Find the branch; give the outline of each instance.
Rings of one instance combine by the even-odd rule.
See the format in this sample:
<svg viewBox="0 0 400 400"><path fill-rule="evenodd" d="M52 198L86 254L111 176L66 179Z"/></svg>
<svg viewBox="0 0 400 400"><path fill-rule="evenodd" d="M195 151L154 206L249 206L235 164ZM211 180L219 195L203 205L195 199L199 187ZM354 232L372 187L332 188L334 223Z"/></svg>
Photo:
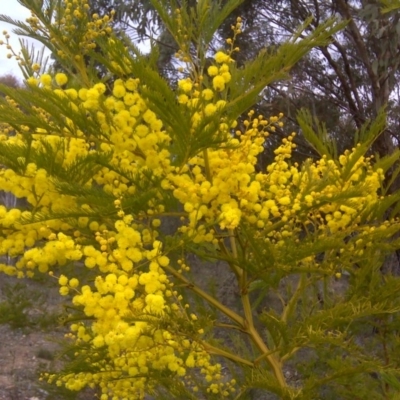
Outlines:
<svg viewBox="0 0 400 400"><path fill-rule="evenodd" d="M358 127L361 127L361 122L358 117L359 111L352 97L352 92L345 77L336 62L332 58L327 48L325 47L320 47L321 52L334 70L341 83L343 91L347 100L351 112L356 122Z"/></svg>
<svg viewBox="0 0 400 400"><path fill-rule="evenodd" d="M358 51L360 57L363 62L366 69L371 82L372 87L374 96L375 98L378 94L379 90L379 84L377 76L373 71L369 55L361 34L355 22L351 15L349 7L347 1L343 0L336 0L338 8L341 12L342 16L349 21L348 25L349 29L349 32L352 36L355 46Z"/></svg>
<svg viewBox="0 0 400 400"><path fill-rule="evenodd" d="M207 293L191 282L181 274L172 267L167 265L164 269L170 273L176 278L180 281L184 283L188 288L197 294L206 301L220 311L233 321L237 323L241 327L245 327L245 323L244 318L239 315L221 303L216 299Z"/></svg>
<svg viewBox="0 0 400 400"><path fill-rule="evenodd" d="M350 85L352 89L352 92L356 100L359 111L363 109L361 100L360 100L353 77L353 75L351 71L351 68L344 49L342 45L335 39L333 39L332 43L337 49L340 53L342 57L344 64L344 68L348 77L349 77ZM365 120L364 116L363 115L363 120Z"/></svg>

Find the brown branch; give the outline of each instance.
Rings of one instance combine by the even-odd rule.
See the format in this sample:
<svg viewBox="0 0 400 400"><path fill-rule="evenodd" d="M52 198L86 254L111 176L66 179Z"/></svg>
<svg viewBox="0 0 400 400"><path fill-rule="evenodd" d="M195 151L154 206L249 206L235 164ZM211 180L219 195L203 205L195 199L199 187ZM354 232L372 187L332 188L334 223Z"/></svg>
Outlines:
<svg viewBox="0 0 400 400"><path fill-rule="evenodd" d="M320 50L328 62L334 70L341 84L343 92L346 98L350 111L354 118L356 123L357 127L361 126L360 112L352 97L352 91L344 75L335 61L334 61L326 47L320 47Z"/></svg>
<svg viewBox="0 0 400 400"><path fill-rule="evenodd" d="M338 6L338 10L345 19L349 21L348 26L348 33L350 33L354 43L357 51L366 69L371 82L372 90L373 95L375 100L377 98L379 91L379 83L377 75L373 72L372 66L369 55L361 34L350 12L349 4L344 0L335 0Z"/></svg>
<svg viewBox="0 0 400 400"><path fill-rule="evenodd" d="M352 92L356 101L358 109L361 111L363 107L362 103L359 97L355 82L353 77L352 70L349 63L346 53L343 47L337 40L333 38L332 43L336 48L339 52L341 54L344 65L344 69L349 79ZM363 119L365 119L364 115L363 114Z"/></svg>

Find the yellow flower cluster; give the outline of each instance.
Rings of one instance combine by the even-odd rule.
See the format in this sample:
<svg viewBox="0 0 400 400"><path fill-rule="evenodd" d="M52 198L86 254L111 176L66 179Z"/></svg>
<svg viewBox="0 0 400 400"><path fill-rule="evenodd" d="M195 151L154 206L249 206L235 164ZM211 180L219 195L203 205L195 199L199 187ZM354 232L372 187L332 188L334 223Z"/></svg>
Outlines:
<svg viewBox="0 0 400 400"><path fill-rule="evenodd" d="M83 54L96 48L95 39L99 36L104 36L111 33L113 29L109 26L110 18L107 14L101 18L96 14L90 17L87 12L91 9L87 0L77 1L70 1L66 0L64 5L63 12L59 14L57 20L54 22L58 25L59 31L63 32L62 38L64 42L68 43L68 47L77 46L74 48L79 48ZM80 26L84 26L85 28L81 34L76 29ZM59 52L58 56L65 57L66 54ZM58 36L55 35L53 40L57 40ZM69 43L68 41L73 41Z"/></svg>
<svg viewBox="0 0 400 400"><path fill-rule="evenodd" d="M167 147L171 139L162 129L162 123L147 106L136 90L139 81L133 79L123 82L119 80L114 83L113 96L104 97L105 85L99 83L90 89L61 89L58 85L65 85L67 81L64 74L57 74L54 80L48 75L41 76L38 83L46 90L51 89L63 98L69 100L71 109L79 111L82 107L92 113L92 117L98 125L101 136L97 138L89 138L66 117L64 127L53 126L51 132L44 129L37 129L33 134L32 148L43 152L50 145L63 168L67 168L75 163L77 159L96 153L113 153L108 167L103 168L93 175L92 180L102 186L103 190L118 197L135 192L136 186L114 169L123 170L125 176L134 176L142 171L151 170L154 175L164 175L170 168L170 154ZM10 169L0 169L0 184L3 189L19 198L26 198L36 211L46 214L50 212L54 213L73 208L77 205L73 197L59 194L56 189L48 171L21 157L18 162L26 166L17 173ZM38 229L45 228L64 231L72 229L72 225L55 220L49 222L44 226L40 224L34 226ZM0 139L11 144L24 146L23 131L15 136L10 136L4 128ZM20 210L10 210L0 222L4 228L10 228L16 220L14 214L21 216ZM74 227L80 229L88 225L89 219L83 217L75 220ZM25 211L22 216L26 221L33 217L31 212ZM47 125L49 116L36 110ZM21 233L8 231L7 240L13 240L13 236ZM19 251L12 250L12 256L23 253L23 247L19 246ZM90 205L80 205L84 209L90 209ZM14 247L9 245L5 251ZM96 140L95 146L92 140Z"/></svg>
<svg viewBox="0 0 400 400"><path fill-rule="evenodd" d="M357 150L355 148L341 156L339 163L325 157L315 163L306 163L302 169L290 164L291 153L295 146L293 142L294 134L283 140L282 145L275 150L275 161L268 166L266 171L256 172L257 157L264 151L269 132L274 130L275 125L282 126L280 119L282 115L265 120L263 116L254 117L254 113L250 111L248 120L244 121L245 132L236 131L236 135L229 138L225 147L217 150L208 150L205 159L204 154L200 154L192 159L178 174L171 172L163 183L163 187L171 190L184 206L188 219L188 224L179 229L186 234L196 243L206 241L215 241L215 221L221 230L237 228L242 219L261 230L268 229L268 235L274 243L283 243L282 239L296 232L296 224L304 220L304 214L313 213L313 223L318 219L319 228L330 234L347 227L352 223L356 223L360 210L370 207L380 200L378 192L384 177L382 170L374 170L369 158L361 157L355 162L349 174L345 170L346 160L351 160ZM345 199L340 195L344 192L356 191L364 194L360 196ZM280 220L285 224L277 231L271 231L269 227Z"/></svg>
<svg viewBox="0 0 400 400"><path fill-rule="evenodd" d="M89 269L98 268L103 274L97 276L93 286L85 285L78 289L79 281L75 278L70 279L63 275L59 276L60 294L65 296L74 291L72 302L76 307L82 308L86 316L96 319L90 327L82 323L72 324L70 337L79 342L91 343L93 350L101 352L105 356L100 360L92 360L92 366L99 369L99 373L68 374L56 379L72 390L78 390L87 385L100 384L104 397L141 399L157 382L145 377L152 371L163 371L174 376L185 377L187 368L200 368L212 391L226 391L228 386L221 382L221 365L211 363L210 356L201 345L201 338L194 314L189 315L180 303L180 296L173 288L163 268L168 266L170 261L161 251L161 242L153 241L152 250L144 248L141 234L128 223L126 219L115 222L115 232L96 233L96 240L100 246L100 251L92 245L82 246L76 245L73 240L60 233L43 250L41 259L46 258L46 262L62 264L69 254L74 254L78 260L85 259L84 263ZM175 334L168 317L172 312L175 319L179 314L193 333L199 340L190 340L181 334ZM35 262L39 262L40 257L34 249L28 251L27 257ZM189 378L185 378L188 386L194 388L195 384ZM52 382L57 377L48 375L47 379ZM163 324L167 324L167 328L162 328Z"/></svg>

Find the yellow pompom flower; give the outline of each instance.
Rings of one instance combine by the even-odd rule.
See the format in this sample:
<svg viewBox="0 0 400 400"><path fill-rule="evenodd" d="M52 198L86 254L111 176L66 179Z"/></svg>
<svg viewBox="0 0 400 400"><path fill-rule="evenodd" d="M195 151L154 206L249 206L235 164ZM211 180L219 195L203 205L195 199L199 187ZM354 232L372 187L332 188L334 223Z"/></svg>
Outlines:
<svg viewBox="0 0 400 400"><path fill-rule="evenodd" d="M132 91L136 90L138 85L139 81L138 79L134 79L130 78L126 83L125 81L125 86L128 90Z"/></svg>
<svg viewBox="0 0 400 400"><path fill-rule="evenodd" d="M76 100L78 97L78 92L74 89L68 89L63 92L72 100Z"/></svg>
<svg viewBox="0 0 400 400"><path fill-rule="evenodd" d="M40 82L45 86L50 86L52 82L52 78L49 74L45 74L40 77Z"/></svg>
<svg viewBox="0 0 400 400"><path fill-rule="evenodd" d="M169 265L169 258L165 256L161 256L158 260L158 261L160 265L160 266L165 267L168 265Z"/></svg>
<svg viewBox="0 0 400 400"><path fill-rule="evenodd" d="M291 201L289 197L287 196L285 196L283 197L278 200L281 205L286 205L290 204Z"/></svg>
<svg viewBox="0 0 400 400"><path fill-rule="evenodd" d="M208 101L212 99L214 95L213 91L210 89L206 89L204 90L203 90L201 94L204 99Z"/></svg>
<svg viewBox="0 0 400 400"><path fill-rule="evenodd" d="M58 281L59 285L64 286L68 284L68 278L64 275L62 275L60 276Z"/></svg>
<svg viewBox="0 0 400 400"><path fill-rule="evenodd" d="M69 288L66 286L62 286L59 290L60 295L65 296L69 294Z"/></svg>
<svg viewBox="0 0 400 400"><path fill-rule="evenodd" d="M190 92L192 90L193 86L193 84L190 79L186 79L178 82L178 85L181 90L186 93Z"/></svg>
<svg viewBox="0 0 400 400"><path fill-rule="evenodd" d="M71 288L75 288L79 286L79 282L78 279L74 278L73 278L69 281L69 285Z"/></svg>
<svg viewBox="0 0 400 400"><path fill-rule="evenodd" d="M88 100L87 99L87 93L89 91L85 88L81 88L78 93L80 99L84 101Z"/></svg>
<svg viewBox="0 0 400 400"><path fill-rule="evenodd" d="M218 75L213 78L213 88L217 91L223 91L225 88L225 82L224 78L220 75Z"/></svg>
<svg viewBox="0 0 400 400"><path fill-rule="evenodd" d="M218 67L214 66L210 66L207 70L208 75L210 76L214 76L218 75L219 72Z"/></svg>
<svg viewBox="0 0 400 400"><path fill-rule="evenodd" d="M208 104L204 109L204 113L206 116L210 116L214 114L217 110L217 107L213 104Z"/></svg>
<svg viewBox="0 0 400 400"><path fill-rule="evenodd" d="M38 81L37 79L33 77L29 77L26 82L27 82L28 85L36 86L38 85Z"/></svg>
<svg viewBox="0 0 400 400"><path fill-rule="evenodd" d="M226 83L230 82L231 78L231 74L228 72L223 72L221 75L223 78L225 82Z"/></svg>
<svg viewBox="0 0 400 400"><path fill-rule="evenodd" d="M61 86L65 85L68 81L68 77L63 73L59 73L55 75L55 80L57 84L57 85Z"/></svg>
<svg viewBox="0 0 400 400"><path fill-rule="evenodd" d="M122 85L114 85L113 91L113 95L118 98L121 98L125 96L126 92L126 90L124 86Z"/></svg>
<svg viewBox="0 0 400 400"><path fill-rule="evenodd" d="M230 56L221 51L220 51L216 53L214 57L217 63L221 64L224 63L228 63L230 60Z"/></svg>
<svg viewBox="0 0 400 400"><path fill-rule="evenodd" d="M184 104L188 103L189 99L187 95L186 94L182 94L178 96L178 101L180 104Z"/></svg>

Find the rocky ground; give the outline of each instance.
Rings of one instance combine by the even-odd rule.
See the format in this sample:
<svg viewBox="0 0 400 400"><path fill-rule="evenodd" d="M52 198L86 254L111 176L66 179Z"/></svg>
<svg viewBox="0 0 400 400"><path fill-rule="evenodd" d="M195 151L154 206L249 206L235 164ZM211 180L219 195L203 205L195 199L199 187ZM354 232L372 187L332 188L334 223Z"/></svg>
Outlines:
<svg viewBox="0 0 400 400"><path fill-rule="evenodd" d="M0 325L0 352L1 356L0 365L0 400L39 400L51 398L38 379L40 370L44 370L49 367L53 360L53 355L57 345L44 332L32 332L26 333L21 329L14 329L7 325Z"/></svg>
<svg viewBox="0 0 400 400"><path fill-rule="evenodd" d="M21 280L1 275L0 280L0 400L87 400L96 398L95 393L89 392L77 394L40 381L40 372L52 370L61 362L57 359L61 343L67 330L61 323L63 312L60 302L56 284L37 282L30 280Z"/></svg>

